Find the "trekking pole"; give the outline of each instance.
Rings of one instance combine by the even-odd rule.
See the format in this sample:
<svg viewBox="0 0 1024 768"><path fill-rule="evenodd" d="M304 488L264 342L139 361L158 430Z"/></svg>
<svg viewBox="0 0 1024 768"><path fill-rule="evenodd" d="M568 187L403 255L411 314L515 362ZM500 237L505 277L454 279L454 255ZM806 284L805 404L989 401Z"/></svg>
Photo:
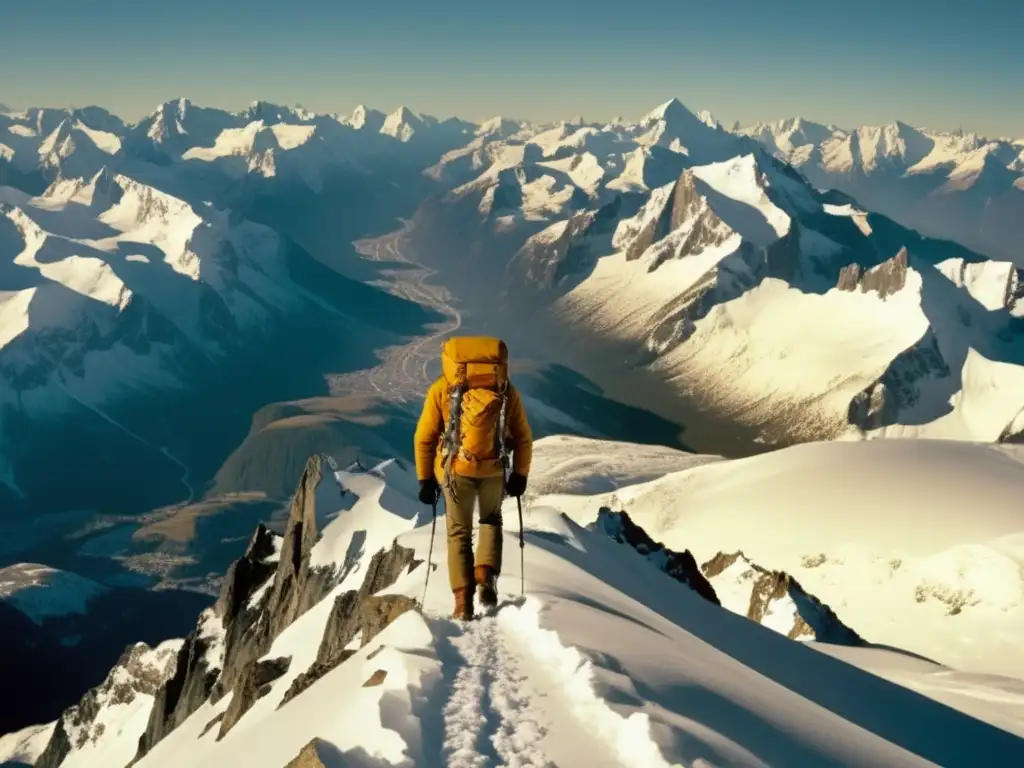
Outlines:
<svg viewBox="0 0 1024 768"><path fill-rule="evenodd" d="M436 496L432 506L432 524L430 541L425 582L423 596L421 603L421 609L425 609L425 603L429 581L429 577L432 569L432 552L434 541L436 528L437 506Z"/></svg>
<svg viewBox="0 0 1024 768"><path fill-rule="evenodd" d="M524 569L525 563L524 546L525 548L523 525L523 513L521 496L516 496L518 509L520 529L519 534L519 541L521 556L521 596L525 595L525 576Z"/></svg>

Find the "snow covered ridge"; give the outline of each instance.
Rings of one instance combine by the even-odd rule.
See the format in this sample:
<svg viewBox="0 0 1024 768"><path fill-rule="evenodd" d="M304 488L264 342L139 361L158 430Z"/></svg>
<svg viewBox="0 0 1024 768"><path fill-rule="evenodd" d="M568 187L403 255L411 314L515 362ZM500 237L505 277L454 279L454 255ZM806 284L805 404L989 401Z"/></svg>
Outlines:
<svg viewBox="0 0 1024 768"><path fill-rule="evenodd" d="M59 766L127 765L133 754L125 749L152 707L155 695L172 673L182 645L182 640L169 640L152 649L142 643L128 648L102 684L89 691L78 705L67 710L57 722L48 743L33 765L40 767Z"/></svg>
<svg viewBox="0 0 1024 768"><path fill-rule="evenodd" d="M336 167L359 168L359 157L381 153L437 153L427 164L443 153L469 142L477 131L492 133L511 130L508 121L499 120L480 126L453 118L443 120L401 107L387 115L360 106L348 117L259 102L237 113L202 106L183 98L165 102L135 125L127 125L103 109L92 107L82 110L32 109L23 113L0 113L0 160L31 179L88 178L104 166L113 165L130 173L134 163L180 163L192 161L214 162L231 177L238 178L250 173L266 177L281 176L298 179L318 191L328 171Z"/></svg>
<svg viewBox="0 0 1024 768"><path fill-rule="evenodd" d="M20 731L0 736L0 766L19 768L23 766L33 766L49 741L56 724L52 723L46 725L30 726Z"/></svg>
<svg viewBox="0 0 1024 768"><path fill-rule="evenodd" d="M35 175L52 180L58 176L71 177L92 175L121 151L121 138L125 131L125 125L119 118L98 107L88 107L83 109L64 110L34 108L20 112L0 113L0 163L6 163L16 175L26 178Z"/></svg>
<svg viewBox="0 0 1024 768"><path fill-rule="evenodd" d="M865 641L854 631L845 625L830 608L808 592L791 576L784 572L768 570L751 562L741 552L721 553L702 565L701 569L712 585L717 585L716 594L721 593L725 607L794 639L812 640L856 646L864 645Z"/></svg>
<svg viewBox="0 0 1024 768"><path fill-rule="evenodd" d="M134 758L137 766L286 765L301 754L329 765L353 760L398 766L508 764L660 766L726 764L974 765L981 753L1014 765L1024 756L1024 720L994 704L974 703L975 719L957 711L970 696L950 694L952 709L722 609L658 567L674 558L621 517L604 512L599 530L583 528L557 509L573 497L534 499L528 517L525 601L518 596L518 557L506 558L498 613L467 625L447 620L451 597L444 575L445 537L434 541L435 574L421 612L430 525L415 497L415 477L402 463L389 462L368 472L328 472L326 460L316 457L307 465L282 539L260 527L226 579L217 604L182 643L175 666L148 711L88 742L93 763L85 751L60 746L75 723L67 713L55 730L44 765L119 765ZM867 652L872 661L900 665L901 654L875 648L850 648ZM718 462L684 471L698 473L743 462ZM505 551L515 553L516 537L509 531ZM594 497L575 497L596 514ZM773 724L771 728L749 728L751 718ZM917 668L912 681L928 677Z"/></svg>
<svg viewBox="0 0 1024 768"><path fill-rule="evenodd" d="M83 343L82 336L124 336L123 325L137 315L158 313L163 323L158 328L154 317L150 331L154 342L200 344L211 354L225 343L225 324L241 331L260 327L269 307L285 309L296 300L279 284L287 278L283 241L271 230L249 222L232 221L227 212L211 208L201 209L127 177L101 170L89 180L55 182L43 196L33 197L9 188L0 188L0 226L5 228L0 276L22 279L0 302L0 350L13 356L13 347L23 345L25 349L3 366L7 377L18 377L46 351L60 359L71 351L60 347ZM152 351L139 339L133 339L136 355ZM249 290L238 292L239 283Z"/></svg>
<svg viewBox="0 0 1024 768"><path fill-rule="evenodd" d="M991 140L972 133L936 131L913 127L899 122L883 126L864 126L850 131L797 118L740 129L739 134L757 139L770 151L794 165L817 187L838 189L856 197L863 205L929 234L954 240L991 256L1024 265L1019 245L1024 235L1021 213L1024 209L1024 197L1019 193L1024 170L1020 144L1003 139Z"/></svg>
<svg viewBox="0 0 1024 768"><path fill-rule="evenodd" d="M630 546L660 569L709 601L741 615L793 639L812 640L856 646L864 645L865 641L854 631L842 623L832 610L813 595L807 593L795 579L787 573L768 570L751 562L741 553L719 553L699 567L691 551L676 552L655 541L624 512L613 512L609 507L601 507L595 520L588 527Z"/></svg>
<svg viewBox="0 0 1024 768"><path fill-rule="evenodd" d="M108 408L161 393L188 391L232 363L262 353L295 322L319 321L324 330L347 322L329 295L315 295L297 282L295 266L312 258L273 230L207 204L193 204L120 173L103 168L87 179L60 179L38 197L0 186L0 409L13 408L20 418L0 421L0 445L18 442L17 423L47 424L70 413L99 410L105 420ZM4 479L19 487L19 471L27 471L24 461Z"/></svg>
<svg viewBox="0 0 1024 768"><path fill-rule="evenodd" d="M592 496L546 495L534 499L533 505L558 507L584 526L594 522L602 505L628 510L629 517L667 547L692 551L725 608L747 615L778 614L780 622L771 625L787 634L794 628L793 604L802 609L800 591L811 593L867 641L905 649L967 673L1024 676L1024 655L1015 639L1024 630L1023 523L1018 502L1024 489L1024 454L1018 448L928 439L805 444L742 460L720 461L668 474L661 479ZM758 596L759 590L777 585L772 570L793 579L775 607ZM813 615L800 613L817 630Z"/></svg>

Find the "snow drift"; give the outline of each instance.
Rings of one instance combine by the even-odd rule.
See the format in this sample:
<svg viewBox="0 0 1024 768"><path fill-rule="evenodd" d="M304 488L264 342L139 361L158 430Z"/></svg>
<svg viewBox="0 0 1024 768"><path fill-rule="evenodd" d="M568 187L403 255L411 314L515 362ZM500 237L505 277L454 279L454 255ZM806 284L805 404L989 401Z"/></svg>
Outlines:
<svg viewBox="0 0 1024 768"><path fill-rule="evenodd" d="M1016 639L1024 629L1024 582L1021 544L1024 522L1019 501L1024 490L1024 455L1016 448L929 439L806 444L742 460L718 462L670 474L658 480L594 496L542 496L533 503L561 509L582 525L593 521L601 505L624 510L651 535L671 548L687 547L705 564L721 553L741 552L760 567L789 573L867 640L906 649L965 672L1024 676L1024 658Z"/></svg>

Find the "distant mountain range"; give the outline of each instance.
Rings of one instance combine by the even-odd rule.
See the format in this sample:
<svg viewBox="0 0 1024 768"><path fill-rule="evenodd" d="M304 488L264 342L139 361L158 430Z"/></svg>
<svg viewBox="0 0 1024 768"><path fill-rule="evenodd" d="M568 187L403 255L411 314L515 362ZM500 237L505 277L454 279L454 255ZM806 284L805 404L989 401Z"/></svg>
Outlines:
<svg viewBox="0 0 1024 768"><path fill-rule="evenodd" d="M1020 266L950 241L926 237L836 189L818 189L797 169L747 135L726 132L711 117L694 115L672 100L633 124L561 125L543 130L527 127L481 136L426 171L451 189L440 203L422 207L410 238L423 231L420 251L453 276L468 269L501 274L504 284L481 284L478 294L504 290L512 312L523 296L532 296L538 308L553 305L526 335L545 337L547 327L563 325L621 342L629 364L654 372L666 387L686 394L698 414L721 413L752 428L766 444L836 436L916 435L984 440L1015 440L1024 431L1024 283ZM478 255L465 266L458 242ZM677 404L663 403L660 413L679 412ZM461 294L472 297L474 283L467 281ZM656 403L660 395L643 394L643 402Z"/></svg>
<svg viewBox="0 0 1024 768"><path fill-rule="evenodd" d="M847 130L795 118L741 129L738 133L755 138L773 153L795 166L815 187L836 189L855 197L863 206L887 215L925 234L954 240L990 256L1024 266L1024 151L1024 139L989 139L973 133L929 131L898 122L883 126L868 126Z"/></svg>
<svg viewBox="0 0 1024 768"><path fill-rule="evenodd" d="M733 133L672 99L634 122L533 124L498 117L480 124L421 115L402 107L388 114L360 106L347 117L258 102L236 114L179 98L131 126L99 107L70 110L36 109L0 115L0 341L0 374L4 379L0 476L8 498L49 495L51 509L71 504L31 469L47 441L36 425L60 419L62 445L73 444L68 431L100 429L153 467L154 501L187 491L192 479L208 480L244 432L209 456L151 418L154 396L172 413L197 407L192 393L214 390L253 365L282 369L278 356L305 327L358 346L331 364L355 370L389 339L420 332L431 314L374 286L365 261L342 254L353 240L413 222L405 245L420 263L433 267L465 310L489 317L534 356L572 360L612 393L637 392L633 372L657 383L642 400L663 417L685 422L691 439L724 433L719 415L742 429L737 443L705 445L726 452L819 437L907 434L989 440L1014 440L1024 429L1021 329L1023 282L1013 254L1018 216L992 217L1024 201L1024 146L971 136L929 133L901 125L847 132L795 119ZM921 192L914 209L944 222L956 242L921 235L906 226L921 219L893 201ZM985 209L974 230L958 226L949 204ZM282 399L327 393L272 385ZM556 342L576 332L596 341L597 347ZM294 365L324 371L304 353ZM94 473L83 466L77 499ZM517 320L539 305L538 324ZM269 402L261 390L253 407Z"/></svg>

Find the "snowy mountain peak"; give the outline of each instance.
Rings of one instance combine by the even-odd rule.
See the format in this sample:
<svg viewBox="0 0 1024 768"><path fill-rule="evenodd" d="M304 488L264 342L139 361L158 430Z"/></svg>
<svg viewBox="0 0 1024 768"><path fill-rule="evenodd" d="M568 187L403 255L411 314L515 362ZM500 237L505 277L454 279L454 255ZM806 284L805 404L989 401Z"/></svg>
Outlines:
<svg viewBox="0 0 1024 768"><path fill-rule="evenodd" d="M64 142L70 138L74 122L72 118L69 117L62 120L54 131L48 135L44 141L40 144L39 153L42 156L50 155L59 151Z"/></svg>
<svg viewBox="0 0 1024 768"><path fill-rule="evenodd" d="M725 131L709 113L703 111L699 117L676 99L672 99L644 116L637 127L641 134L635 137L636 144L649 147L661 147L691 158L691 162L697 163L724 159L742 151L745 140Z"/></svg>
<svg viewBox="0 0 1024 768"><path fill-rule="evenodd" d="M66 117L57 127L40 145L38 150L40 167L56 170L58 177L67 178L81 178L93 175L111 159L121 148L121 139L117 135L89 127L76 117Z"/></svg>
<svg viewBox="0 0 1024 768"><path fill-rule="evenodd" d="M709 110L701 110L696 113L696 117L703 123L709 127L721 131L722 127L718 120L717 121Z"/></svg>
<svg viewBox="0 0 1024 768"><path fill-rule="evenodd" d="M376 133L381 130L387 117L383 112L374 109L370 109L363 105L358 105L351 115L342 122L357 130L365 130Z"/></svg>
<svg viewBox="0 0 1024 768"><path fill-rule="evenodd" d="M380 129L380 133L397 139L403 142L408 142L420 130L424 127L424 119L404 105L387 115Z"/></svg>
<svg viewBox="0 0 1024 768"><path fill-rule="evenodd" d="M255 100L239 115L247 121L260 121L266 125L273 125L283 123L304 123L316 117L304 109L288 107L260 100Z"/></svg>
<svg viewBox="0 0 1024 768"><path fill-rule="evenodd" d="M245 122L244 117L220 109L197 106L185 97L166 102L125 134L125 145L130 154L140 154L146 158L158 157L164 161L169 157L175 159L193 146L212 146L224 131L241 127Z"/></svg>
<svg viewBox="0 0 1024 768"><path fill-rule="evenodd" d="M179 97L165 102L157 106L150 116L152 123L149 135L155 140L159 140L172 133L183 131L182 127L187 119L193 107L193 103L187 97Z"/></svg>
<svg viewBox="0 0 1024 768"><path fill-rule="evenodd" d="M677 119L686 119L695 117L677 98L673 97L665 103L661 104L643 116L640 121L640 125L646 125L653 122L662 121L669 121Z"/></svg>
<svg viewBox="0 0 1024 768"><path fill-rule="evenodd" d="M479 124L474 135L489 137L509 137L519 132L523 128L519 122L499 116L496 116Z"/></svg>
<svg viewBox="0 0 1024 768"><path fill-rule="evenodd" d="M118 175L109 170L108 166L104 166L90 178L59 178L46 189L41 197L57 203L74 203L98 210L104 210L116 204L123 191L118 180Z"/></svg>
<svg viewBox="0 0 1024 768"><path fill-rule="evenodd" d="M834 134L838 129L799 117L787 118L771 123L761 123L745 128L738 129L735 133L756 139L771 151L787 156L797 148L821 143Z"/></svg>
<svg viewBox="0 0 1024 768"><path fill-rule="evenodd" d="M933 149L935 142L920 131L904 123L897 122L882 126L865 126L858 129L855 134L857 145L855 152L860 157L863 170L869 172L894 162L912 166L924 159Z"/></svg>
<svg viewBox="0 0 1024 768"><path fill-rule="evenodd" d="M66 710L58 720L49 741L34 765L43 767L100 765L124 767L130 763L135 754L138 729L153 707L155 696L177 667L183 640L173 638L152 649L144 643L137 643L126 650L102 683L86 693L78 704Z"/></svg>

